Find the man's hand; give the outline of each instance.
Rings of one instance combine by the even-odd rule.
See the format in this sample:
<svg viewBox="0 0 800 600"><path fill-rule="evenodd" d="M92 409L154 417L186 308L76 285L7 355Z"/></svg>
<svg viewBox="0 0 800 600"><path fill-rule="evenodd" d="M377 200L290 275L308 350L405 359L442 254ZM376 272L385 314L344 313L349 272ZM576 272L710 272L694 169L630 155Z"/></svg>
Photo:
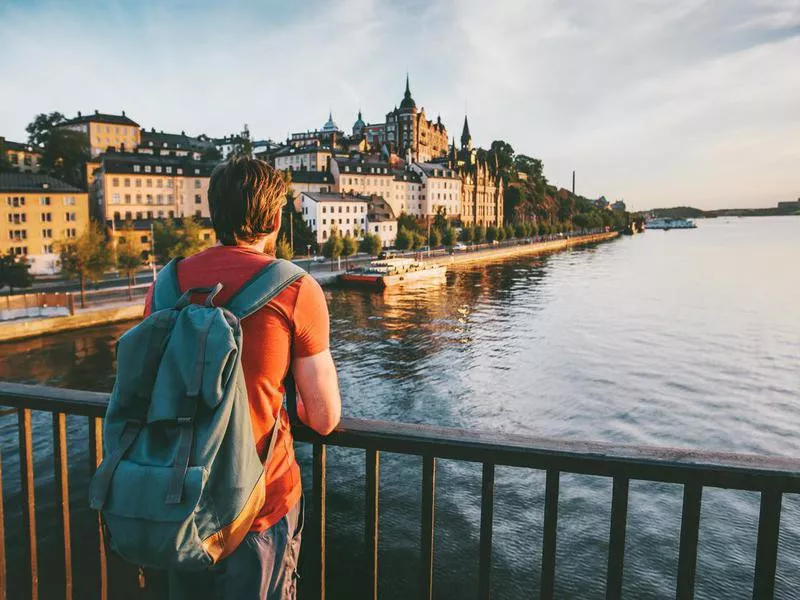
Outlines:
<svg viewBox="0 0 800 600"><path fill-rule="evenodd" d="M333 431L340 421L341 415L341 402L336 371L330 350L326 350L309 357L294 358L292 367L295 381L299 392L297 407L300 420L321 435L327 435Z"/></svg>

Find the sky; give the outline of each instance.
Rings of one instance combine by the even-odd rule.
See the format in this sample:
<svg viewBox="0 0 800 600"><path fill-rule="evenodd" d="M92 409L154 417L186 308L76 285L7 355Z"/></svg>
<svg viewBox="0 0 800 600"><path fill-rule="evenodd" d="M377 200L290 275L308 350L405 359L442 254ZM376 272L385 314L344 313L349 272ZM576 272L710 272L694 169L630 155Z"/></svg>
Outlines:
<svg viewBox="0 0 800 600"><path fill-rule="evenodd" d="M800 0L339 0L335 1L89 0L0 0L0 136L24 142L26 125L38 113L58 110L68 116L95 111L126 114L148 129L220 136L239 131L246 122L255 137L284 140L289 132L322 127L330 110L339 127L349 132L360 107L367 122L379 122L401 101L407 72L414 98L431 120L440 115L451 137L459 138L466 112L475 144L487 147L497 138L509 142L515 151L542 159L550 183L570 188L573 169L579 195L625 200L630 210L687 204L703 208L770 206L800 197Z"/></svg>

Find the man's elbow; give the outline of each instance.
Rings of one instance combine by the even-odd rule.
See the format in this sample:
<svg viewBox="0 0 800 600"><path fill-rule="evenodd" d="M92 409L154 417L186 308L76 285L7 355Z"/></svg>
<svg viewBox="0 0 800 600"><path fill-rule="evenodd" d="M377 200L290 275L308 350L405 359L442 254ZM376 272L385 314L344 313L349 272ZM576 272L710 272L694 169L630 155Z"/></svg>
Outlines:
<svg viewBox="0 0 800 600"><path fill-rule="evenodd" d="M314 431L323 436L327 436L335 430L340 421L340 415L329 415L324 418L316 420L310 424Z"/></svg>

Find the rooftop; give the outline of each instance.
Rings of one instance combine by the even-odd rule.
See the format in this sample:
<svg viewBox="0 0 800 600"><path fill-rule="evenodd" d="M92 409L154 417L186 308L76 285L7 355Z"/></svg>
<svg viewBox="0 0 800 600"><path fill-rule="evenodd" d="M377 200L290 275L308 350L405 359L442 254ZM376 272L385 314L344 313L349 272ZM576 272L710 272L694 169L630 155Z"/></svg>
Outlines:
<svg viewBox="0 0 800 600"><path fill-rule="evenodd" d="M123 125L139 127L138 123L137 123L125 115L125 111L122 111L122 115L116 115L103 113L99 113L96 109L93 114L83 115L79 112L77 117L66 121L60 124L63 125L96 122L120 125Z"/></svg>
<svg viewBox="0 0 800 600"><path fill-rule="evenodd" d="M346 194L322 192L302 192L302 194L310 198L316 202L358 202L365 203L369 201L369 198L354 195Z"/></svg>
<svg viewBox="0 0 800 600"><path fill-rule="evenodd" d="M31 173L20 173L9 172L5 173L0 173L0 192L40 192L45 191L63 193L85 193L84 191L62 181L46 175Z"/></svg>
<svg viewBox="0 0 800 600"><path fill-rule="evenodd" d="M41 150L32 144L15 142L4 138L0 137L0 144L7 150L11 150L21 152L37 153L41 153Z"/></svg>
<svg viewBox="0 0 800 600"><path fill-rule="evenodd" d="M334 179L331 173L327 171L297 170L291 170L291 176L292 182L303 183L325 183L332 184L334 183Z"/></svg>
<svg viewBox="0 0 800 600"><path fill-rule="evenodd" d="M181 134L158 132L152 129L148 131L144 129L141 132L141 140L140 147L159 148L176 148L201 151L214 146L213 142L208 138L204 136L194 137L186 135L182 130Z"/></svg>

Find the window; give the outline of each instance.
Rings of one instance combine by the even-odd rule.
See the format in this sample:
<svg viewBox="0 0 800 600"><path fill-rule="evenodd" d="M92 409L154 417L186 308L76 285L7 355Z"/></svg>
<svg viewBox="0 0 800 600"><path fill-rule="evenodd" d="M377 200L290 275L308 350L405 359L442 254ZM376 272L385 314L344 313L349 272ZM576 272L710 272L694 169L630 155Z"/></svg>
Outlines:
<svg viewBox="0 0 800 600"><path fill-rule="evenodd" d="M136 219L138 220L142 219L142 212L138 211L136 213Z"/></svg>
<svg viewBox="0 0 800 600"><path fill-rule="evenodd" d="M131 202L131 194L125 194L124 197L124 201L126 204L130 204Z"/></svg>
<svg viewBox="0 0 800 600"><path fill-rule="evenodd" d="M172 167L170 166L168 166L164 169L166 169L166 173L172 173Z"/></svg>
<svg viewBox="0 0 800 600"><path fill-rule="evenodd" d="M43 254L53 254L53 245L51 244L47 244L43 245Z"/></svg>
<svg viewBox="0 0 800 600"><path fill-rule="evenodd" d="M326 239L327 237L327 231L323 230L322 235L323 239Z"/></svg>
<svg viewBox="0 0 800 600"><path fill-rule="evenodd" d="M183 169L179 167L177 169L177 174L180 175L183 173Z"/></svg>
<svg viewBox="0 0 800 600"><path fill-rule="evenodd" d="M173 187L173 183L171 179L168 179L166 182L166 187L171 189Z"/></svg>
<svg viewBox="0 0 800 600"><path fill-rule="evenodd" d="M136 202L137 204L141 204L142 200L142 196L141 194L137 194L136 197Z"/></svg>
<svg viewBox="0 0 800 600"><path fill-rule="evenodd" d="M52 233L52 229L42 229L42 237L47 239L53 237Z"/></svg>
<svg viewBox="0 0 800 600"><path fill-rule="evenodd" d="M164 216L164 211L158 211L158 216L159 218L163 218Z"/></svg>
<svg viewBox="0 0 800 600"><path fill-rule="evenodd" d="M145 165L144 170L145 173L150 173L151 171L151 166L147 165Z"/></svg>
<svg viewBox="0 0 800 600"><path fill-rule="evenodd" d="M326 223L326 219L322 219L322 224L325 225Z"/></svg>
<svg viewBox="0 0 800 600"><path fill-rule="evenodd" d="M342 213L342 206L339 206L338 209L339 209L338 212L341 213Z"/></svg>
<svg viewBox="0 0 800 600"><path fill-rule="evenodd" d="M130 178L125 178L124 181L124 186L126 187L130 187Z"/></svg>
<svg viewBox="0 0 800 600"><path fill-rule="evenodd" d="M202 200L201 195L197 194L195 196L195 204L201 204L202 202Z"/></svg>
<svg viewBox="0 0 800 600"><path fill-rule="evenodd" d="M140 242L143 243L148 243L148 236L146 235L142 235L140 238Z"/></svg>
<svg viewBox="0 0 800 600"><path fill-rule="evenodd" d="M168 194L167 196L167 200L169 204L173 203L173 196L172 194Z"/></svg>
<svg viewBox="0 0 800 600"><path fill-rule="evenodd" d="M64 206L73 206L76 204L75 197L69 196L63 198L63 202Z"/></svg>
<svg viewBox="0 0 800 600"><path fill-rule="evenodd" d="M163 186L163 182L161 179L157 179L156 182L156 187L158 188L162 188Z"/></svg>
<svg viewBox="0 0 800 600"><path fill-rule="evenodd" d="M194 188L196 189L200 189L201 187L201 182L199 179L195 179L194 182Z"/></svg>
<svg viewBox="0 0 800 600"><path fill-rule="evenodd" d="M203 239L206 241L210 240L211 238L211 234L209 233L204 233L203 235Z"/></svg>
<svg viewBox="0 0 800 600"><path fill-rule="evenodd" d="M202 211L200 210L196 210L195 213L195 217L200 218L202 217Z"/></svg>
<svg viewBox="0 0 800 600"><path fill-rule="evenodd" d="M65 236L68 238L73 238L77 237L77 230L74 228L70 228L65 230Z"/></svg>
<svg viewBox="0 0 800 600"><path fill-rule="evenodd" d="M174 218L175 214L174 211L170 211L168 212L169 218Z"/></svg>
<svg viewBox="0 0 800 600"><path fill-rule="evenodd" d="M133 172L137 173L140 172L140 165L133 165Z"/></svg>
<svg viewBox="0 0 800 600"><path fill-rule="evenodd" d="M132 213L130 211L126 211L125 216L126 219L132 219Z"/></svg>
<svg viewBox="0 0 800 600"><path fill-rule="evenodd" d="M195 174L198 175L200 174L200 170L197 168L195 168L194 171Z"/></svg>
<svg viewBox="0 0 800 600"><path fill-rule="evenodd" d="M153 195L151 194L147 194L146 197L146 203L149 204L153 204Z"/></svg>
<svg viewBox="0 0 800 600"><path fill-rule="evenodd" d="M119 178L116 178L116 177L112 179L112 185L115 187L119 186Z"/></svg>
<svg viewBox="0 0 800 600"><path fill-rule="evenodd" d="M142 183L141 179L137 178L135 181L135 187L140 188Z"/></svg>
<svg viewBox="0 0 800 600"><path fill-rule="evenodd" d="M164 198L162 194L158 194L156 197L156 200L157 204L163 204L163 202Z"/></svg>
<svg viewBox="0 0 800 600"><path fill-rule="evenodd" d="M156 166L155 168L155 172L157 173L161 173L162 171L162 167L160 166Z"/></svg>
<svg viewBox="0 0 800 600"><path fill-rule="evenodd" d="M148 219L152 219L153 217L153 211L147 211L147 217Z"/></svg>
<svg viewBox="0 0 800 600"><path fill-rule="evenodd" d="M65 212L66 221L69 222L74 222L77 220L76 217L76 213L72 212L67 212L66 214Z"/></svg>
<svg viewBox="0 0 800 600"><path fill-rule="evenodd" d="M51 204L51 198L49 197L41 197L40 200L40 205L43 206L50 206Z"/></svg>
<svg viewBox="0 0 800 600"><path fill-rule="evenodd" d="M152 179L148 178L146 181L146 187L150 188L151 186L152 188Z"/></svg>
<svg viewBox="0 0 800 600"><path fill-rule="evenodd" d="M379 226L376 225L374 228L374 230L377 234L379 231Z"/></svg>
<svg viewBox="0 0 800 600"><path fill-rule="evenodd" d="M118 204L120 201L120 194L118 193L114 193L112 196L112 203L114 204Z"/></svg>
<svg viewBox="0 0 800 600"><path fill-rule="evenodd" d="M322 212L323 214L326 213L326 208L324 205L322 208Z"/></svg>

